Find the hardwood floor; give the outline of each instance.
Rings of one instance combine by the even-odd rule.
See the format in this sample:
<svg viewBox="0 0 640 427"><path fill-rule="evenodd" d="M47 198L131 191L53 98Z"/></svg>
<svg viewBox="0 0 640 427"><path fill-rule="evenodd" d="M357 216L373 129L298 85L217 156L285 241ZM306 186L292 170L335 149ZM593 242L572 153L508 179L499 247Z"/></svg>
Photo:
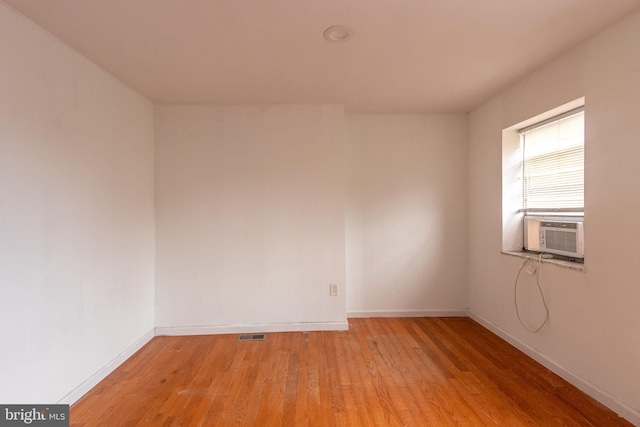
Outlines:
<svg viewBox="0 0 640 427"><path fill-rule="evenodd" d="M221 335L155 338L73 406L70 414L71 426L450 426L632 426L624 420L468 318L379 318L375 319L349 319L349 332L272 333L263 341L237 341L237 335Z"/></svg>

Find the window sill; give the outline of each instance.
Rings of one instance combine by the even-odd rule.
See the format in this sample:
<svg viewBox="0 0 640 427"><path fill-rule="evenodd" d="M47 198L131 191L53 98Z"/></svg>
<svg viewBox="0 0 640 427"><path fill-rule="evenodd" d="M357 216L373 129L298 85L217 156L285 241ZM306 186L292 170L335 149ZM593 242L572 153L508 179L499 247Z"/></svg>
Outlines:
<svg viewBox="0 0 640 427"><path fill-rule="evenodd" d="M586 272L586 266L582 263L575 262L557 259L544 259L544 258L540 260L545 263L557 265L560 267L569 269L577 271ZM519 251L501 251L501 253L507 255L522 258L527 258L535 260L539 260L538 256L529 252Z"/></svg>

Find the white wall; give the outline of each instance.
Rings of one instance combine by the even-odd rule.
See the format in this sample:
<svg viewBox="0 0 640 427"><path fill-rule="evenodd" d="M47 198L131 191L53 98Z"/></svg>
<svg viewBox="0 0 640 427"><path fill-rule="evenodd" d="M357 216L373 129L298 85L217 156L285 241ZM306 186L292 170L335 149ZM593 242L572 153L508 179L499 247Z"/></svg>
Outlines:
<svg viewBox="0 0 640 427"><path fill-rule="evenodd" d="M57 402L107 365L152 330L154 289L153 116L152 104L6 6L0 3L0 161L0 340L0 403Z"/></svg>
<svg viewBox="0 0 640 427"><path fill-rule="evenodd" d="M387 315L432 315L465 314L467 306L467 119L466 115L350 115L347 122L346 162L348 195L346 207L347 277L347 309L350 316Z"/></svg>
<svg viewBox="0 0 640 427"><path fill-rule="evenodd" d="M232 107L198 106L157 106L155 117L156 152L156 208L157 220L156 321L161 333L176 333L310 329L342 329L346 327L344 214L344 114L342 106L290 106ZM339 284L339 296L329 296L330 283Z"/></svg>
<svg viewBox="0 0 640 427"><path fill-rule="evenodd" d="M637 214L640 209L640 176L637 164L640 154L637 128L640 106L640 14L635 14L552 62L470 113L469 185L469 306L473 316L527 351L636 423L640 423L640 341L638 333L640 329L640 284L638 280L638 244L640 236ZM518 323L513 302L513 284L522 259L501 254L501 133L503 129L582 96L586 96L585 244L586 272L575 271L548 264L543 265L540 280L548 301L551 315L548 325L537 335L530 334ZM522 308L533 317L540 308L533 300Z"/></svg>

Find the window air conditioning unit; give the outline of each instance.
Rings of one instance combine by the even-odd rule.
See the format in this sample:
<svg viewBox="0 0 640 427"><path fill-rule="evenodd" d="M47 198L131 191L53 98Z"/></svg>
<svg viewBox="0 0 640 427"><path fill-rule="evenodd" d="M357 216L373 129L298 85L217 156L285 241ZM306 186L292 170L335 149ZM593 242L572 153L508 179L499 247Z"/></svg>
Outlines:
<svg viewBox="0 0 640 427"><path fill-rule="evenodd" d="M582 218L572 219L568 218L525 217L524 224L524 249L543 253L556 254L573 258L584 259L584 222Z"/></svg>

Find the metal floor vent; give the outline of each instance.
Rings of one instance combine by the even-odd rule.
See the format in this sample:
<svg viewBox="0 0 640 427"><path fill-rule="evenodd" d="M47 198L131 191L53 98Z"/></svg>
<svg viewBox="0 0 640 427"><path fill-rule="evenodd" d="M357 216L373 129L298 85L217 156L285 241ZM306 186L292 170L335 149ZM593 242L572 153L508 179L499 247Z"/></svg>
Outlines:
<svg viewBox="0 0 640 427"><path fill-rule="evenodd" d="M238 337L238 341L261 341L266 339L266 334L251 334L249 335L241 335Z"/></svg>

